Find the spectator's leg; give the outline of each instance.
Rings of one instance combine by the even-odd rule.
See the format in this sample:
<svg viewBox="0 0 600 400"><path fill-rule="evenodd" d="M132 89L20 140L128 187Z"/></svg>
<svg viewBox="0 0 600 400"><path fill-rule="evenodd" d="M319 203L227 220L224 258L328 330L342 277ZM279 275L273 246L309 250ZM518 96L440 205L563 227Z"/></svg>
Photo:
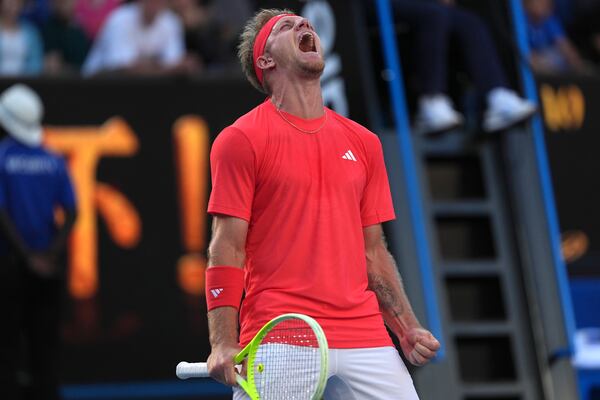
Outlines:
<svg viewBox="0 0 600 400"><path fill-rule="evenodd" d="M32 400L59 400L58 387L59 377L60 311L62 281L55 279L43 279L31 276L29 280L29 293L27 331L28 343L30 347L30 369L32 381Z"/></svg>
<svg viewBox="0 0 600 400"><path fill-rule="evenodd" d="M432 2L424 2L412 0L392 0L395 22L408 24L415 37L413 57L418 81L417 89L419 93L418 110L415 126L415 131L422 134L429 134L438 133L453 129L461 125L463 120L462 116L454 109L450 100L446 95L447 87L447 53L450 30L449 11L448 7Z"/></svg>
<svg viewBox="0 0 600 400"><path fill-rule="evenodd" d="M457 37L464 56L467 71L479 91L484 94L497 87L506 87L507 83L506 75L499 58L497 49L488 29L480 17L473 13L458 7L451 7L450 18L452 31Z"/></svg>
<svg viewBox="0 0 600 400"><path fill-rule="evenodd" d="M20 288L17 262L9 256L0 256L0 290L0 315L2 315L2 327L0 330L0 399L20 399L20 389L18 385L17 374L21 353L21 344L22 312L22 294Z"/></svg>
<svg viewBox="0 0 600 400"><path fill-rule="evenodd" d="M522 98L515 92L507 88L507 81L504 69L501 64L495 44L488 29L480 18L471 12L454 7L451 14L452 30L458 38L463 52L468 72L480 93L485 95L487 102L487 108L484 114L483 123L483 130L490 132L504 130L528 120L536 111L536 105Z"/></svg>
<svg viewBox="0 0 600 400"><path fill-rule="evenodd" d="M448 36L450 32L450 17L448 7L434 3L411 0L392 0L395 22L408 24L415 35L414 54L415 64L419 79L419 92L423 95L432 95L446 92Z"/></svg>

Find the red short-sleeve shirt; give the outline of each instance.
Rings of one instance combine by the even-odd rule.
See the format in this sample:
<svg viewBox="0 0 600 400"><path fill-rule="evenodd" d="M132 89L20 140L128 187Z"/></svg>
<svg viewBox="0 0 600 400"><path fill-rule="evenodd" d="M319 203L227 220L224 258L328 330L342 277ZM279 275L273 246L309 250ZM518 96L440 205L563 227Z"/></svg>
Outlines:
<svg viewBox="0 0 600 400"><path fill-rule="evenodd" d="M376 347L390 345L391 341L385 329L375 294L368 287L363 227L391 220L395 218L380 141L377 136L358 124L326 108L326 116L309 121L277 111L271 101L267 100L221 132L215 140L211 153L212 191L207 212L213 214L223 214L240 218L250 222L246 245L245 288L246 295L240 311L240 343L245 346L263 324L281 313L296 312L312 316L321 324L332 348ZM319 129L315 134L302 132Z"/></svg>

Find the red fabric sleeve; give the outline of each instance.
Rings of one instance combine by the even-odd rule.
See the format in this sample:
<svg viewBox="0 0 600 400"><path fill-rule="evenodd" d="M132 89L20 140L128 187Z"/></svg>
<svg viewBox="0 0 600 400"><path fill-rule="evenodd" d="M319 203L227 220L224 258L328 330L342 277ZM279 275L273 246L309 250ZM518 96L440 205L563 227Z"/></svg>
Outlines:
<svg viewBox="0 0 600 400"><path fill-rule="evenodd" d="M361 202L361 217L363 227L372 225L395 219L395 216L388 178L383 155L382 147L378 137L373 135L367 144L367 148L369 152L369 157L367 183L364 190Z"/></svg>
<svg viewBox="0 0 600 400"><path fill-rule="evenodd" d="M248 139L239 129L232 127L227 127L218 135L213 144L210 158L212 182L212 191L209 199L208 210L209 214L224 214L250 221L255 185L255 154L251 144Z"/></svg>

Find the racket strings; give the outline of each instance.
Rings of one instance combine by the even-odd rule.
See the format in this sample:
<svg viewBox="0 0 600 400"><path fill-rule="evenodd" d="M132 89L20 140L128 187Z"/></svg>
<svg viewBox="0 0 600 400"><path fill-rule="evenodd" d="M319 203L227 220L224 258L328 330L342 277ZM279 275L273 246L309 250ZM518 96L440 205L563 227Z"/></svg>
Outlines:
<svg viewBox="0 0 600 400"><path fill-rule="evenodd" d="M259 393L261 400L311 400L317 387L321 371L321 358L317 336L311 327L301 319L287 319L276 325L261 342L257 352L256 360L254 364L254 373L255 385Z"/></svg>

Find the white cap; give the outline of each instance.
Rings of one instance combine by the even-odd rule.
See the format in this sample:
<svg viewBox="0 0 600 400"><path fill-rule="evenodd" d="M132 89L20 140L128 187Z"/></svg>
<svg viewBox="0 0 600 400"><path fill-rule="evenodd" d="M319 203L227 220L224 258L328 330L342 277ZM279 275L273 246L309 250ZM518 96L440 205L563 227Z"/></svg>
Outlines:
<svg viewBox="0 0 600 400"><path fill-rule="evenodd" d="M4 91L0 96L0 123L7 132L9 134L17 140L29 146L40 146L42 139L42 129L41 122L43 114L43 105L39 96L29 87L23 84L15 84Z"/></svg>

